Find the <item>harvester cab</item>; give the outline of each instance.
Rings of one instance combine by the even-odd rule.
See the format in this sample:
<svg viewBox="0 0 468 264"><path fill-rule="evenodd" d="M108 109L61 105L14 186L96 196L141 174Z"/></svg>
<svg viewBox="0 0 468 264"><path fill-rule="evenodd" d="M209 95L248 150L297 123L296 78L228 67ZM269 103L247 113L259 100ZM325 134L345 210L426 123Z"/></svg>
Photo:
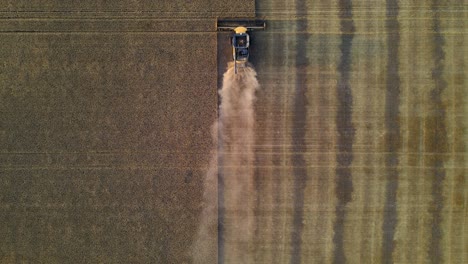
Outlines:
<svg viewBox="0 0 468 264"><path fill-rule="evenodd" d="M233 35L231 37L232 52L233 56L234 66L235 73L237 74L237 67L245 67L249 57L250 36L247 32L251 30L265 30L265 23L263 20L255 19L218 19L217 24L217 30L222 31L233 31Z"/></svg>

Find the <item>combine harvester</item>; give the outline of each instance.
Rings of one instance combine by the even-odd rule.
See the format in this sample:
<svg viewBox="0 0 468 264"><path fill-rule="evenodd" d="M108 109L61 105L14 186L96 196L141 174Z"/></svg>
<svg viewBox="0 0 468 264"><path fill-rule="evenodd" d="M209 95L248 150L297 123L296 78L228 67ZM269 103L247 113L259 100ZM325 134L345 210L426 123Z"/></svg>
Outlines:
<svg viewBox="0 0 468 264"><path fill-rule="evenodd" d="M235 72L237 75L237 67L245 67L249 57L249 53L250 37L247 31L256 30L265 30L266 25L264 20L256 19L217 19L217 31L235 31L231 37L231 43L233 51L233 55L234 67Z"/></svg>

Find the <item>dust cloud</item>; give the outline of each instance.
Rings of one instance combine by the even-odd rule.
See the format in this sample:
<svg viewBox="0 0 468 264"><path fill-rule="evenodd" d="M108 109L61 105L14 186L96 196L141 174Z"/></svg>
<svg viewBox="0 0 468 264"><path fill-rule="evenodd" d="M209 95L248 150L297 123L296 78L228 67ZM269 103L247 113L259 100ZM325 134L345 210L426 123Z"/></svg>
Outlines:
<svg viewBox="0 0 468 264"><path fill-rule="evenodd" d="M254 112L255 92L259 87L255 70L248 64L244 67L238 67L237 75L234 70L234 65L231 61L223 77L222 88L219 92L221 103L219 107L219 118L213 125L213 138L216 147L213 151L211 162L204 181L204 202L198 232L192 248L192 256L194 263L249 263L253 262L252 246L254 230L254 169L253 165L254 159L255 127ZM221 183L218 194L218 179ZM220 202L218 209L218 198Z"/></svg>

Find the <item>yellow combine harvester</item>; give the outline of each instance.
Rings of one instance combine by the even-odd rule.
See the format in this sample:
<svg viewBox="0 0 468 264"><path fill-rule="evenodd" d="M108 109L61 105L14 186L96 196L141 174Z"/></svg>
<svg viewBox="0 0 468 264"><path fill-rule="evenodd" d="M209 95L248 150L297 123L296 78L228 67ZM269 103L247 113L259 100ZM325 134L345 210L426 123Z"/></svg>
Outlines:
<svg viewBox="0 0 468 264"><path fill-rule="evenodd" d="M234 32L231 38L231 43L233 51L233 57L235 73L237 74L237 67L245 67L247 60L248 62L249 54L250 37L247 31L254 30L265 30L266 25L264 20L256 19L217 19L217 31L232 31Z"/></svg>

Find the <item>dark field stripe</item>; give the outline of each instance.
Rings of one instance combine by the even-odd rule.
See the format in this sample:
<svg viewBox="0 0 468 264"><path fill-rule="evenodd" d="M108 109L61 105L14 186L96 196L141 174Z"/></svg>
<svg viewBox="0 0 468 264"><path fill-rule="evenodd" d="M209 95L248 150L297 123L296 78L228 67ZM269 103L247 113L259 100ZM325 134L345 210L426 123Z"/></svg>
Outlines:
<svg viewBox="0 0 468 264"><path fill-rule="evenodd" d="M445 41L443 36L440 31L441 29L441 22L439 16L439 11L440 4L438 0L434 0L432 4L433 22L433 36L434 46L433 50L434 64L432 71L432 78L434 82L434 88L431 92L430 97L431 104L428 119L425 124L425 130L428 131L428 139L426 142L426 150L431 153L438 153L435 155L431 155L429 159L429 165L431 169L432 179L432 202L429 210L432 216L431 237L428 253L431 263L443 263L441 246L442 230L441 226L442 218L442 210L444 205L443 184L446 174L444 167L444 155L448 150L447 136L445 123L446 111L442 102L441 95L444 91L447 85L443 77L445 53L443 49Z"/></svg>
<svg viewBox="0 0 468 264"><path fill-rule="evenodd" d="M282 159L280 154L282 150L280 144L275 144L273 151L272 165L275 166L273 173L273 196L274 208L272 213L273 215L273 242L273 253L272 259L274 263L280 263L281 249L281 237L282 231L280 227L280 220L282 212L280 207L281 203L281 193L282 175L280 167ZM275 52L284 50L285 38L280 34L277 35L273 44L273 49ZM273 127L274 131L281 131L283 125L282 120L283 116L276 114L273 121ZM284 93L282 91L281 96L276 96L274 100L274 106L281 106ZM281 54L275 62L275 65L283 65L285 58L283 53L277 52ZM281 137L279 133L274 133L274 142L281 142ZM282 85L278 85L274 88L282 89Z"/></svg>
<svg viewBox="0 0 468 264"><path fill-rule="evenodd" d="M309 37L307 30L307 19L298 19L296 25L296 31L301 33L296 34L296 76L292 134L293 152L295 153L292 157L292 163L294 167L293 171L294 175L294 194L293 201L294 205L293 218L291 237L291 263L301 263L301 246L303 226L304 190L306 186L307 174L306 164L303 153L306 151L306 146L305 137L307 117L307 101L306 97L307 91L307 68L308 64L307 51L307 44ZM296 3L296 12L302 14L308 9L304 0L298 0Z"/></svg>
<svg viewBox="0 0 468 264"><path fill-rule="evenodd" d="M346 212L346 204L350 201L353 190L351 170L350 166L353 159L353 155L352 151L355 132L352 122L352 108L353 98L351 88L349 83L351 66L351 50L355 29L354 23L352 19L352 5L351 0L339 0L339 14L341 29L341 42L340 46L341 56L338 70L340 75L337 86L337 91L338 106L336 120L336 126L338 131L336 181L336 194L338 202L336 209L336 219L334 225L334 235L333 240L334 246L333 263L346 263L343 244L344 224Z"/></svg>
<svg viewBox="0 0 468 264"><path fill-rule="evenodd" d="M387 52L387 64L385 110L385 127L386 131L385 144L386 150L389 154L386 158L385 162L386 170L386 183L384 213L382 229L383 234L382 249L382 261L385 263L393 263L393 253L395 246L394 239L397 222L397 194L399 173L398 172L399 159L397 153L400 148L400 127L399 120L400 88L399 65L398 57L400 41L398 16L399 12L398 0L387 0L386 5L387 21L386 19L387 42L388 51Z"/></svg>

